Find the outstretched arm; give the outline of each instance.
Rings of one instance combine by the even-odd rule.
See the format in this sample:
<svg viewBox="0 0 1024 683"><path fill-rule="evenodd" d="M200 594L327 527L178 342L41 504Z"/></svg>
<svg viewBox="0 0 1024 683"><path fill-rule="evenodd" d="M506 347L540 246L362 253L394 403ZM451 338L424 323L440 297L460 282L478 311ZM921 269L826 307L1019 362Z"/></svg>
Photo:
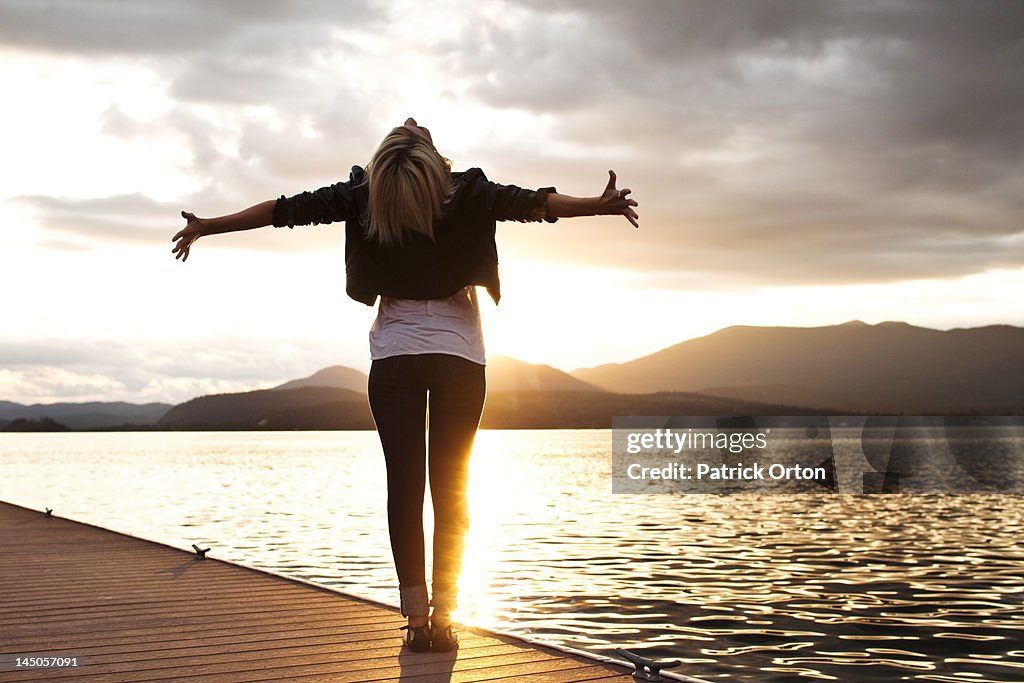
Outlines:
<svg viewBox="0 0 1024 683"><path fill-rule="evenodd" d="M180 258L184 262L188 256L190 247L199 237L230 232L252 229L271 225L273 220L273 212L277 200L268 200L233 214L212 218L200 219L190 212L182 211L181 216L187 220L186 226L171 238L177 243L172 250L176 259Z"/></svg>
<svg viewBox="0 0 1024 683"><path fill-rule="evenodd" d="M547 194L547 216L551 218L602 215L623 215L633 225L638 228L638 214L632 209L639 204L626 196L632 192L628 188L620 190L616 189L616 176L613 170L609 170L609 181L602 194L597 197L584 198L552 193Z"/></svg>

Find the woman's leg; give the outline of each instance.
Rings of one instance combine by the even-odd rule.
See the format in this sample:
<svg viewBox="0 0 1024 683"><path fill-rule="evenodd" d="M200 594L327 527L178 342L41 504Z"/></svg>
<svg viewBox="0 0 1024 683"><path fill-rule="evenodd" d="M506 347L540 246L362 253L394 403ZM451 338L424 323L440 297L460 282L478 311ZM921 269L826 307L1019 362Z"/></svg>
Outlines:
<svg viewBox="0 0 1024 683"><path fill-rule="evenodd" d="M388 515L390 539L400 586L402 616L426 617L428 612L422 516L425 480L425 422L427 387L416 356L396 356L373 361L368 380L368 396L372 414L381 442L387 467Z"/></svg>
<svg viewBox="0 0 1024 683"><path fill-rule="evenodd" d="M466 491L469 460L485 400L486 386L484 366L456 356L432 353L436 365L430 386L429 401L429 475L434 514L432 605L435 613L448 613L457 606L457 584L461 568L465 533L469 529Z"/></svg>

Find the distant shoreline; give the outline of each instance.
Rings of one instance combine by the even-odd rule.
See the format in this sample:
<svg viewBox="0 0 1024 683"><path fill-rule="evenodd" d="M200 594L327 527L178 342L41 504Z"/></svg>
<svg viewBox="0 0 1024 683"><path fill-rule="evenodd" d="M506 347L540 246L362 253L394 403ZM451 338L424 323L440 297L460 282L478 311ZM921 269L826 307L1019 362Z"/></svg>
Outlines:
<svg viewBox="0 0 1024 683"><path fill-rule="evenodd" d="M856 413L847 412L843 413L795 413L783 415L741 415L727 416L681 415L677 417L708 418L724 418L738 421L734 426L722 426L721 429L743 429L742 420L748 419L765 425L798 428L794 425L777 424L781 419L802 417L839 418L843 417L862 418L928 418L943 419L948 425L993 426L1005 426L1024 425L1024 414L1018 413L1006 415L965 414L961 413L931 414ZM324 432L357 431L374 432L376 427L269 427L249 426L231 427L197 426L169 427L165 425L123 425L109 427L50 429L12 429L0 428L0 434L13 434L147 432L169 433L188 432ZM570 430L611 430L613 425L609 422L601 424L557 425L481 425L481 430L523 431Z"/></svg>

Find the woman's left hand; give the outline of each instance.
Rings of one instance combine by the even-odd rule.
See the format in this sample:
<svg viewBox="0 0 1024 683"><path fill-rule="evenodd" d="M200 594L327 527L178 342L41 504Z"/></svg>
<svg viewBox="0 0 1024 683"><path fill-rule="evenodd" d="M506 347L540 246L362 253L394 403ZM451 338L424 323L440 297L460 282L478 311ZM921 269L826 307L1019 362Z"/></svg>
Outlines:
<svg viewBox="0 0 1024 683"><path fill-rule="evenodd" d="M197 239L205 234L203 228L203 221L190 212L182 211L181 216L187 220L186 226L172 237L172 241L178 241L172 250L172 253L176 253L175 259L180 259L184 262L188 258L190 247Z"/></svg>
<svg viewBox="0 0 1024 683"><path fill-rule="evenodd" d="M609 181L603 193L598 200L599 208L599 214L608 215L620 214L626 217L633 226L638 228L638 214L632 209L639 204L634 200L627 197L631 192L629 188L621 189L616 189L616 175L613 170L609 170Z"/></svg>

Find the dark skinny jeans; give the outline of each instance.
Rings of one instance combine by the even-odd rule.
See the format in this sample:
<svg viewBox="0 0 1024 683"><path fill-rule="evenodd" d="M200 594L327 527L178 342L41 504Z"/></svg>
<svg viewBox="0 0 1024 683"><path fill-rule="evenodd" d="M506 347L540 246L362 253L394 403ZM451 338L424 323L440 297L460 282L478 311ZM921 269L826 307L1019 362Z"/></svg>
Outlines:
<svg viewBox="0 0 1024 683"><path fill-rule="evenodd" d="M428 474L434 514L432 598L429 602L437 612L452 611L457 605L457 589L468 522L466 491L469 460L484 403L486 389L485 366L451 354L400 355L372 361L368 382L369 402L385 456L387 475L389 534L400 586L401 606L403 616L426 616L428 612L424 548L423 511L426 478ZM429 431L425 427L429 403Z"/></svg>

